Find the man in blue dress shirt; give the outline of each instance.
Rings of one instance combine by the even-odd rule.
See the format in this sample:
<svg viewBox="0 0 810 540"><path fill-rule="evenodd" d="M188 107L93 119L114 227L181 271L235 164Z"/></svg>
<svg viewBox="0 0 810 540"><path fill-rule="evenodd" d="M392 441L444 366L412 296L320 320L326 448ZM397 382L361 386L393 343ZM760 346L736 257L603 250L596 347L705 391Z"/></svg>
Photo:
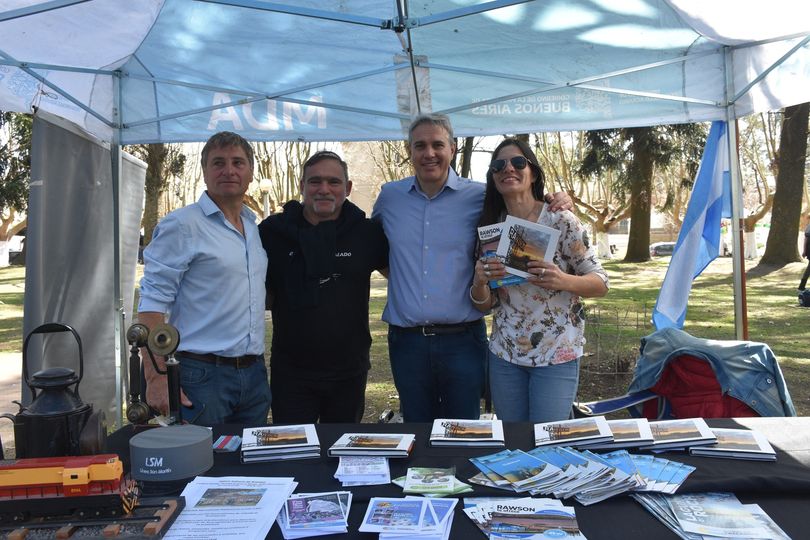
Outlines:
<svg viewBox="0 0 810 540"><path fill-rule="evenodd" d="M481 397L484 389L487 352L486 328L481 314L471 303L468 293L473 275L477 225L483 205L485 184L459 177L450 166L456 150L451 123L445 115L432 114L417 117L410 125L408 144L415 175L396 182L384 184L373 210L372 219L380 220L389 242L389 274L388 297L382 318L389 324L388 341L392 372L399 395L404 422L427 422L437 418L473 419L479 417ZM556 194L551 207L570 207L570 198L565 194Z"/></svg>
<svg viewBox="0 0 810 540"><path fill-rule="evenodd" d="M225 423L266 424L270 403L270 392L264 360L266 255L259 237L255 215L243 205L243 197L253 177L254 157L249 143L236 133L222 132L212 136L203 148L201 159L206 190L195 203L168 214L155 229L152 240L144 252L145 267L140 289L139 321L151 328L165 320L177 328L180 336L179 349L175 356L181 363L181 397L183 419L206 425ZM150 360L143 362L147 384L146 401L165 415L168 407L166 377L156 373ZM165 359L157 358L161 370Z"/></svg>

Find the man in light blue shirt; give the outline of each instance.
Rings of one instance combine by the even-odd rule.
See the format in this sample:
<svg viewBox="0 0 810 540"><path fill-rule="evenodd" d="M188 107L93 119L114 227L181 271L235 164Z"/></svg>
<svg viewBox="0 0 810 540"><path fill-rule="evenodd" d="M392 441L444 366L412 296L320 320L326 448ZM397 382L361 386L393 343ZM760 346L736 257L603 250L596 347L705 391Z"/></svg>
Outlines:
<svg viewBox="0 0 810 540"><path fill-rule="evenodd" d="M227 423L266 424L270 403L270 392L264 358L266 254L259 238L255 215L241 203L253 176L253 152L248 142L235 133L222 132L211 136L202 151L203 174L207 189L196 203L168 214L155 229L152 240L144 252L145 267L140 289L139 321L151 328L165 320L177 328L180 336L179 349L175 356L181 363L181 397L183 419L202 424ZM150 360L143 362L147 384L146 401L165 415L168 407L166 378L155 371ZM159 367L163 368L164 359L158 358Z"/></svg>
<svg viewBox="0 0 810 540"><path fill-rule="evenodd" d="M374 207L372 218L381 222L389 242L389 279L387 303L382 317L389 325L389 353L393 377L398 390L403 417L406 422L427 422L437 418L478 418L485 381L485 363L487 356L486 328L481 314L471 303L468 293L472 281L475 257L476 227L483 205L485 185L458 176L450 166L456 148L449 119L443 115L421 115L411 123L408 143L415 176L384 185ZM554 195L554 207L570 207L570 199L564 194Z"/></svg>

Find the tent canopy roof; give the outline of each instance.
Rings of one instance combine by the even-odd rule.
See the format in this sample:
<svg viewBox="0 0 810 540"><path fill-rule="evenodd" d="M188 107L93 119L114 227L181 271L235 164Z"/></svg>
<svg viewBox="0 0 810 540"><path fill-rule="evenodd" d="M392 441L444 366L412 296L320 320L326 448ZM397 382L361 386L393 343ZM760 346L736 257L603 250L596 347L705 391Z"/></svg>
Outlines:
<svg viewBox="0 0 810 540"><path fill-rule="evenodd" d="M101 138L125 144L206 140L214 131L234 130L253 140L356 140L401 139L412 115L429 111L449 113L458 136L635 126L725 119L728 105L736 117L810 100L810 3L789 0L718 2L695 0L419 0L289 0L276 3L260 0L48 0L6 0L0 10L0 110L30 111L34 106L72 121Z"/></svg>

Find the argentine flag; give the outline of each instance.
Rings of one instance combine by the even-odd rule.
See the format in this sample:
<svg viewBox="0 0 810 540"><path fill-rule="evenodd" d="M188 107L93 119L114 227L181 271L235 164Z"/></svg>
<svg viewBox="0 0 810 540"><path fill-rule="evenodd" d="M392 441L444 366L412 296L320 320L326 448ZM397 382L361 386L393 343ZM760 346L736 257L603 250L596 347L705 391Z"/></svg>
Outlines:
<svg viewBox="0 0 810 540"><path fill-rule="evenodd" d="M705 146L703 156L691 194L683 224L652 315L653 323L658 330L669 327L683 328L692 281L718 256L720 246L721 218L730 216L730 175L728 145L728 132L726 122L716 121L712 124Z"/></svg>

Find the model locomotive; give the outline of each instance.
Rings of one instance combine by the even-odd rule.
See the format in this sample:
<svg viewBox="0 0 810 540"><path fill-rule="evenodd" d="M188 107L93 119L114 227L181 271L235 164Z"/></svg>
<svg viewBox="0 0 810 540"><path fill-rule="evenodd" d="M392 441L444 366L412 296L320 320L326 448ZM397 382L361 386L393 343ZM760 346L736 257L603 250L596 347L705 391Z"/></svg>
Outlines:
<svg viewBox="0 0 810 540"><path fill-rule="evenodd" d="M99 516L115 516L123 513L122 495L123 475L123 466L117 455L111 454L98 455L24 459L0 461L0 521L7 523L20 521L37 516L69 515L78 517Z"/></svg>

